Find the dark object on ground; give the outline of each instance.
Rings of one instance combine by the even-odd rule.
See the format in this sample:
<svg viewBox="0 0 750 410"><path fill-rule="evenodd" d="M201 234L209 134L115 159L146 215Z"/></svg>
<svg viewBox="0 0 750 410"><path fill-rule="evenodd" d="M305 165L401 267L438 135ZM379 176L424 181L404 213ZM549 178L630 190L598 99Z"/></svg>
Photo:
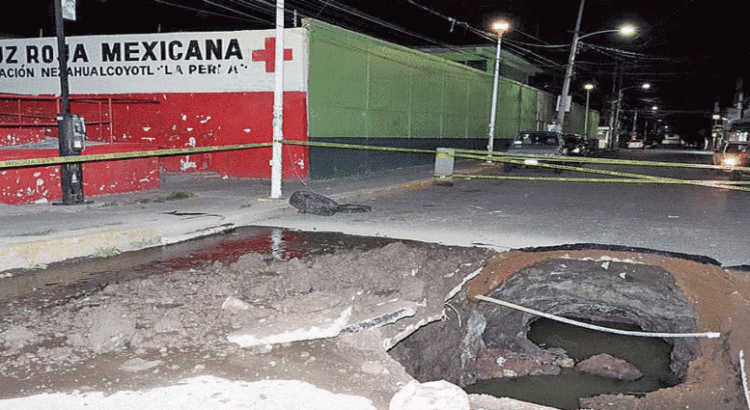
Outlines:
<svg viewBox="0 0 750 410"><path fill-rule="evenodd" d="M341 205L329 198L310 191L295 191L290 198L289 203L296 208L302 213L308 213L323 216L330 216L337 212L347 213L364 212L370 212L372 207L364 205L346 204Z"/></svg>

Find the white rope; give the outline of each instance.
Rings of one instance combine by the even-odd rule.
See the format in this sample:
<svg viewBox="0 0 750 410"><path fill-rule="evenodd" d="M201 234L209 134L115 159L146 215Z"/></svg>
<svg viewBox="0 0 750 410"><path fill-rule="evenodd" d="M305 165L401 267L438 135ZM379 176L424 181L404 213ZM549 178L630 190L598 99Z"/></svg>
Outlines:
<svg viewBox="0 0 750 410"><path fill-rule="evenodd" d="M458 323L458 327L460 328L462 327L461 322L461 317L459 311L453 306L449 303L446 302L444 305L451 308L456 314L457 316ZM448 319L447 314L444 309L443 317L446 321Z"/></svg>
<svg viewBox="0 0 750 410"><path fill-rule="evenodd" d="M482 295L477 295L476 298L482 300L498 304L510 308L564 323L594 330L616 334L629 336L642 337L671 338L718 338L722 335L717 332L695 333L657 333L619 330L590 324L573 320L539 311Z"/></svg>
<svg viewBox="0 0 750 410"><path fill-rule="evenodd" d="M745 370L744 349L739 352L740 367L741 375L743 386L745 397L747 407L750 409L750 391L748 388L748 379Z"/></svg>

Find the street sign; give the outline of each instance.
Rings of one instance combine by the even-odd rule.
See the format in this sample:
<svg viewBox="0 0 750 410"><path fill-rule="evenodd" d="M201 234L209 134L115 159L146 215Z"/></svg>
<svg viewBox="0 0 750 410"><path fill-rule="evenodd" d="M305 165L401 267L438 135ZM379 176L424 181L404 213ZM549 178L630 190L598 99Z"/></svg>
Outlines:
<svg viewBox="0 0 750 410"><path fill-rule="evenodd" d="M571 105L572 101L572 97L568 94L563 100L560 95L557 98L556 110L559 112L561 109L561 99L562 101L562 109L566 112L570 112Z"/></svg>
<svg viewBox="0 0 750 410"><path fill-rule="evenodd" d="M58 0L62 2L63 18L67 20L74 21L76 20L76 0Z"/></svg>

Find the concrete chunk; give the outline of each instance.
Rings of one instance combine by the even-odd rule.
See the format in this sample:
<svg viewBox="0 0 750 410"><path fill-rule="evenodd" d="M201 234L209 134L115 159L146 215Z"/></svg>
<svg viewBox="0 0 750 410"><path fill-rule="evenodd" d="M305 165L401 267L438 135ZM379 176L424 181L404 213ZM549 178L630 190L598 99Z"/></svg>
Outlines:
<svg viewBox="0 0 750 410"><path fill-rule="evenodd" d="M258 346L272 344L333 337L339 334L348 323L352 313L352 307L350 306L345 309L335 308L311 313L281 316L270 319L251 327L229 334L227 338L230 342L235 343L242 347Z"/></svg>

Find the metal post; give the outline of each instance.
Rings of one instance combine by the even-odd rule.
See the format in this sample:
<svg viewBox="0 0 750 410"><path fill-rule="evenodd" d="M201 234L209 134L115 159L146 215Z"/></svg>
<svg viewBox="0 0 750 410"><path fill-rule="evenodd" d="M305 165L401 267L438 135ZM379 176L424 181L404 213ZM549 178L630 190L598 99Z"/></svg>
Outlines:
<svg viewBox="0 0 750 410"><path fill-rule="evenodd" d="M64 22L62 12L62 0L53 0L54 4L55 20L58 51L58 57L60 73L60 84L61 94L62 112L66 114L70 113L68 77L66 48L64 30Z"/></svg>
<svg viewBox="0 0 750 410"><path fill-rule="evenodd" d="M611 150L611 142L613 130L614 122L614 114L616 103L617 102L612 98L608 115L608 128L606 138L607 144L607 148ZM619 60L616 60L616 69L612 77L612 88L611 95L614 96L617 91L617 71L619 71Z"/></svg>
<svg viewBox="0 0 750 410"><path fill-rule="evenodd" d="M274 95L273 118L273 131L271 183L271 198L276 199L281 198L282 192L282 169L283 113L284 61L283 57L284 51L284 0L276 0L276 32L275 55L275 82Z"/></svg>
<svg viewBox="0 0 750 410"><path fill-rule="evenodd" d="M587 87L586 90L587 91L586 98L585 121L584 119L584 137L587 141L589 138L588 122L589 120L589 107L590 95L591 87Z"/></svg>
<svg viewBox="0 0 750 410"><path fill-rule="evenodd" d="M618 103L616 100L612 100L609 116L609 124L608 122L609 127L607 135L607 144L609 150L613 149L612 143L614 132L614 127L615 113L616 107Z"/></svg>
<svg viewBox="0 0 750 410"><path fill-rule="evenodd" d="M557 126L559 132L563 132L563 127L566 109L568 106L568 97L575 59L577 51L580 32L580 27L585 0L581 0L575 28L570 52L560 99L560 103L558 109Z"/></svg>
<svg viewBox="0 0 750 410"><path fill-rule="evenodd" d="M70 119L69 87L67 59L68 55L65 40L62 0L53 0L58 51L62 113L62 120L58 119L59 156L69 156L80 155L72 152L68 149L72 137L73 129L68 123ZM61 204L66 205L80 204L84 202L82 167L80 163L61 164L60 171L62 198Z"/></svg>
<svg viewBox="0 0 750 410"><path fill-rule="evenodd" d="M612 137L613 139L611 149L616 149L617 147L619 136L619 128L620 117L619 119L622 97L623 99L623 90L621 87L618 92L617 104L615 108L614 123L612 131L613 132Z"/></svg>
<svg viewBox="0 0 750 410"><path fill-rule="evenodd" d="M489 134L487 150L491 153L493 151L494 143L495 123L495 119L497 111L498 87L499 83L499 76L501 53L502 32L498 32L498 36L494 72L494 76L492 100L490 115Z"/></svg>

